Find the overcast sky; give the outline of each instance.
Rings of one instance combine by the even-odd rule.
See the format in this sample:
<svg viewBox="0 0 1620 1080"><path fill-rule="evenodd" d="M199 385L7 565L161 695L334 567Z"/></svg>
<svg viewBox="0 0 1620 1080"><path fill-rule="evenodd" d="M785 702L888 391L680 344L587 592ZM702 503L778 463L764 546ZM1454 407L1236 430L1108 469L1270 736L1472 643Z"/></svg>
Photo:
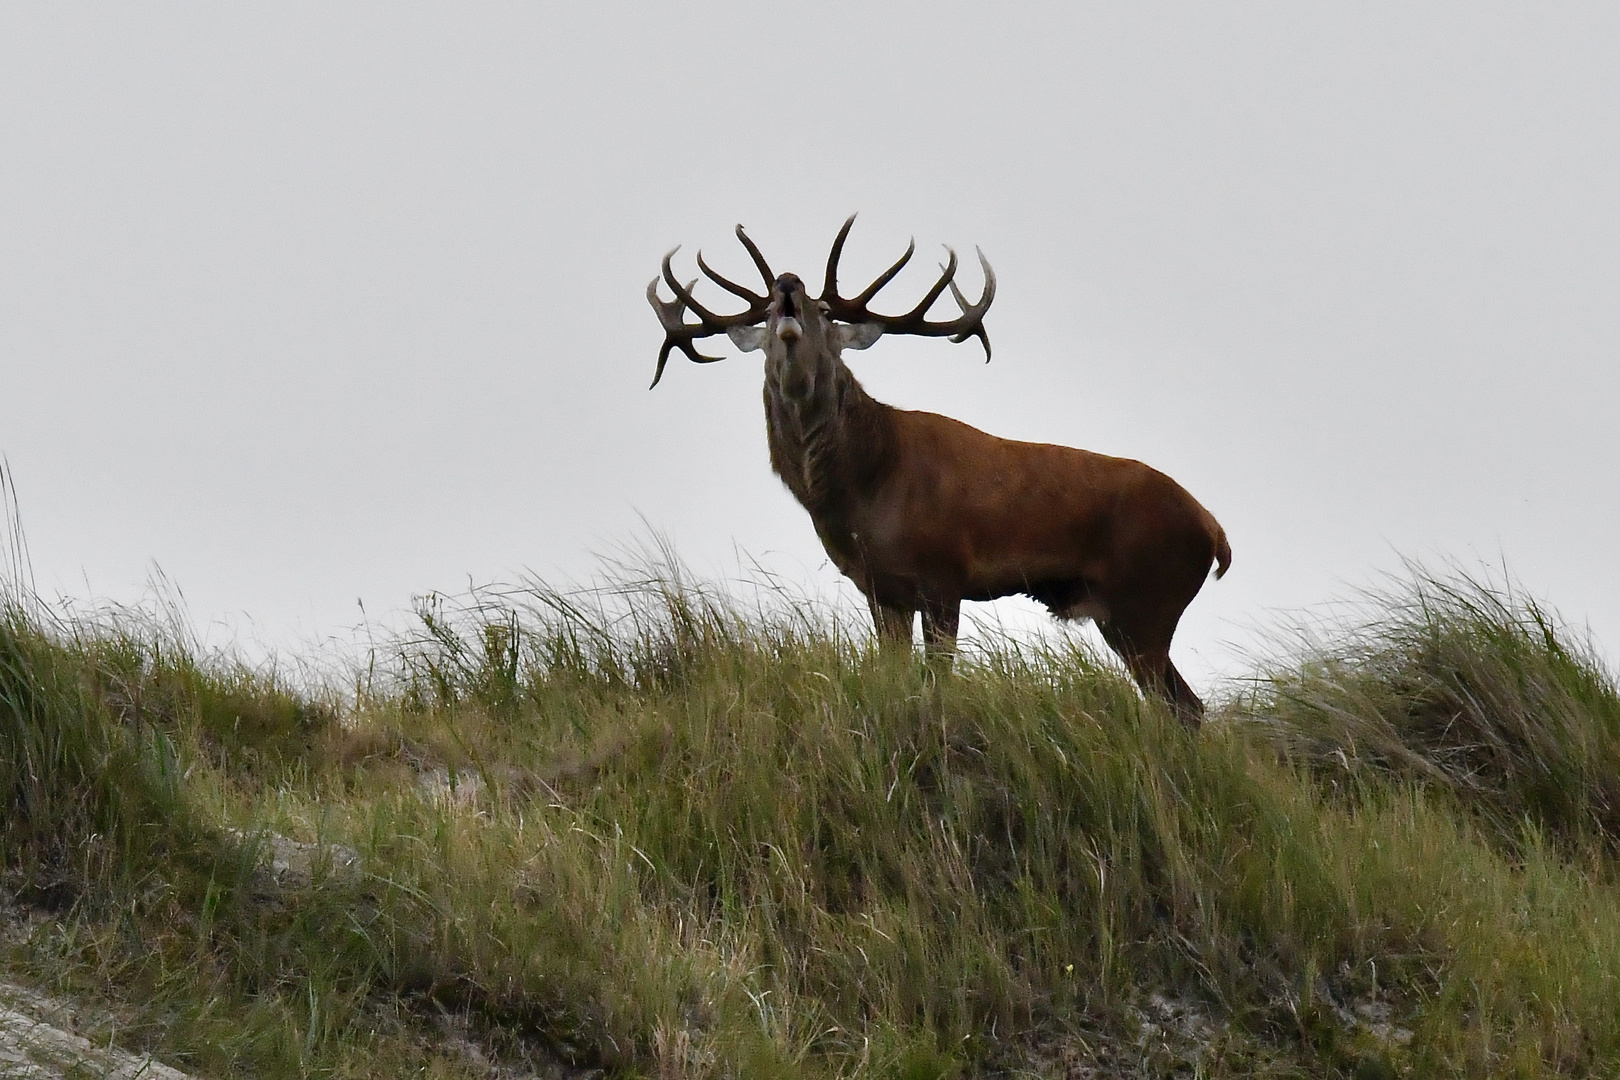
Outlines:
<svg viewBox="0 0 1620 1080"><path fill-rule="evenodd" d="M994 433L1140 458L1175 477L1217 515L1232 539L1234 567L1189 609L1175 655L1195 683L1244 668L1234 651L1251 629L1373 581L1402 556L1502 565L1619 655L1620 425L1620 7L1610 4L1043 4L9 5L0 10L0 448L14 473L39 588L48 594L137 600L155 564L181 587L199 624L282 648L349 631L361 615L404 611L414 594L521 575L589 578L598 554L660 529L700 573L725 573L739 550L823 588L835 581L803 512L768 470L757 352L700 368L676 357L657 390L647 390L661 333L642 291L675 243L751 281L731 227L742 221L774 265L816 280L838 223L857 209L844 278L876 273L917 236L919 264L890 287L896 309L926 288L939 244L983 248L999 276L988 367L976 343L887 339L850 363L880 400L949 414Z"/></svg>

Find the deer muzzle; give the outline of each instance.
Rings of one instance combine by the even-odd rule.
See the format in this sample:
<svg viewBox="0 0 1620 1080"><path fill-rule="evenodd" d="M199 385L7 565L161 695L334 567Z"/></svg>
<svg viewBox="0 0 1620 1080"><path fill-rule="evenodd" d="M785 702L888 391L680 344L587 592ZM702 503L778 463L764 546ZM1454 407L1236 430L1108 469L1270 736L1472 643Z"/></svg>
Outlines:
<svg viewBox="0 0 1620 1080"><path fill-rule="evenodd" d="M796 295L801 287L800 279L794 274L783 274L777 278L775 283L776 299L776 318L774 331L779 340L790 344L799 340L803 335L803 328L797 318Z"/></svg>

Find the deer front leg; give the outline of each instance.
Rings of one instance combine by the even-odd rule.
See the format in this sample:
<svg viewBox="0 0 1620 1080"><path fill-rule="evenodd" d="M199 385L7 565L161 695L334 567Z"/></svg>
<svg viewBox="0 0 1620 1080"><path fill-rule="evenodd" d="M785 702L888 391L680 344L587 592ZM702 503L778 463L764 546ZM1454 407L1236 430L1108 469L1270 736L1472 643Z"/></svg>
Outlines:
<svg viewBox="0 0 1620 1080"><path fill-rule="evenodd" d="M913 641L912 628L915 610L884 605L869 596L868 601L881 647L910 650Z"/></svg>
<svg viewBox="0 0 1620 1080"><path fill-rule="evenodd" d="M926 656L930 664L948 672L953 664L960 613L960 598L941 601L928 601L923 608L923 633Z"/></svg>

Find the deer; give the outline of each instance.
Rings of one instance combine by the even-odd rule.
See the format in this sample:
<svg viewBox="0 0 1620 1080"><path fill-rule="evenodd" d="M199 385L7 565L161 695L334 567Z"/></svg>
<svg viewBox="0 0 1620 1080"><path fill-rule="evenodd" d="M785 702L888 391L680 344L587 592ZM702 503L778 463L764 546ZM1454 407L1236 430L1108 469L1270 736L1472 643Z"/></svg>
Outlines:
<svg viewBox="0 0 1620 1080"><path fill-rule="evenodd" d="M697 268L713 283L747 305L741 313L717 314L695 299L696 277L683 286L672 268L673 248L646 292L665 333L651 387L657 387L673 350L702 365L724 359L699 353L695 341L723 333L742 352L763 351L766 428L771 468L807 512L831 562L866 598L880 644L913 649L913 622L920 611L926 657L951 667L962 603L1020 594L1036 599L1060 620L1092 620L1144 694L1158 696L1191 728L1200 725L1205 705L1170 661L1170 643L1182 615L1209 575L1224 576L1232 557L1226 534L1211 513L1170 477L1138 461L1057 445L1003 439L941 414L892 408L867 394L842 357L845 350L865 350L887 334L981 341L987 363L992 352L983 320L996 294L996 277L982 251L976 249L983 274L982 295L970 303L956 283L957 255L949 246L941 276L905 315L876 314L868 306L915 254L914 238L903 255L861 292L847 299L839 290L837 268L855 216L850 216L832 244L818 299L794 273L775 274L740 224L734 232L765 282L763 295L716 273L698 251ZM930 320L929 312L948 288L960 313L954 319ZM675 297L663 300L660 279Z"/></svg>

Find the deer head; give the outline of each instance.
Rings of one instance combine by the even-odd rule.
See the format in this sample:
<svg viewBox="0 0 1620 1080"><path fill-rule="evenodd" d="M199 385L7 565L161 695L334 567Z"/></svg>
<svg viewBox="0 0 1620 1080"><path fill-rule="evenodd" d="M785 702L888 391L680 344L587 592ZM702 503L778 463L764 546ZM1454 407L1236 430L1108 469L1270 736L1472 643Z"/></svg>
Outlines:
<svg viewBox="0 0 1620 1080"><path fill-rule="evenodd" d="M958 260L951 248L940 277L913 310L897 317L870 312L868 302L905 267L915 252L915 243L860 294L848 299L839 294L837 282L838 263L855 214L843 223L829 254L821 298L811 300L800 277L790 273L774 277L766 261L740 224L735 231L765 282L764 296L728 280L708 266L699 252L697 262L702 273L721 288L747 302L746 310L732 315L718 315L705 308L693 296L696 279L682 286L671 268L675 248L662 259L662 279L676 297L672 302L661 299L656 278L648 285L647 296L666 332L652 386L659 382L671 350L678 349L695 363L713 363L722 358L700 354L692 342L724 332L741 351L764 350L768 364L783 373L790 385L798 379L813 384L818 366L837 362L842 349L866 349L886 333L949 338L955 343L977 336L990 358L990 344L982 320L995 295L995 276L982 252L976 249L985 279L981 299L970 304L954 281ZM959 308L957 319L930 322L927 312L948 287ZM695 325L684 321L688 309L700 320Z"/></svg>

